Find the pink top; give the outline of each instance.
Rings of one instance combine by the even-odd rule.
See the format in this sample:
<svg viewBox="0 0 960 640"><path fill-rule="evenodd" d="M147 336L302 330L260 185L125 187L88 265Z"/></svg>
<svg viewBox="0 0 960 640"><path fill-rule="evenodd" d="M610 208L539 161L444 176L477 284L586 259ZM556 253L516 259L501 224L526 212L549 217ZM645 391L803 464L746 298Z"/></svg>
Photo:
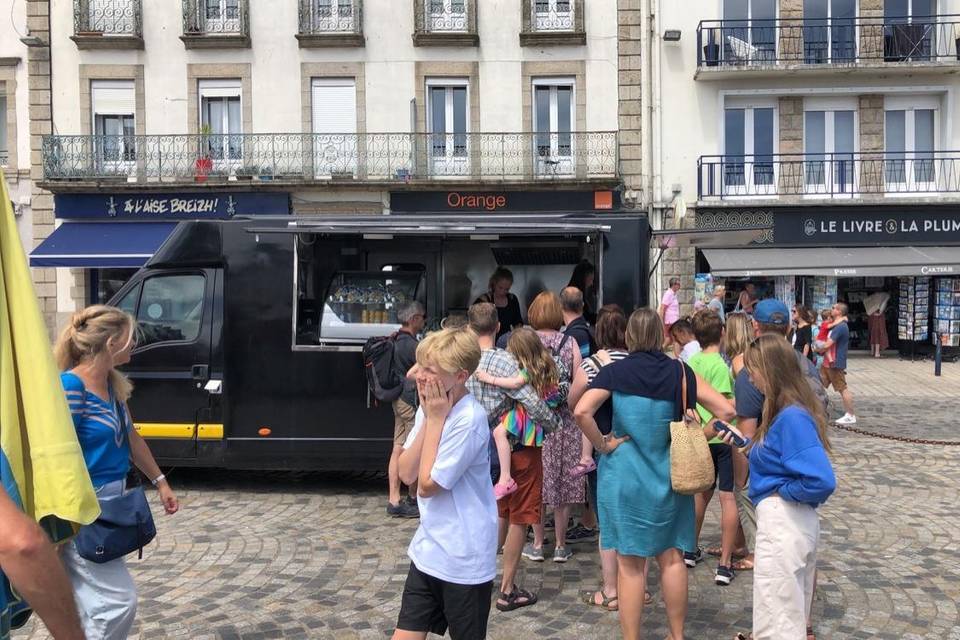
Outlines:
<svg viewBox="0 0 960 640"><path fill-rule="evenodd" d="M661 303L665 307L664 320L664 324L669 325L674 323L680 319L680 311L679 302L676 293L672 288L668 288L663 295Z"/></svg>

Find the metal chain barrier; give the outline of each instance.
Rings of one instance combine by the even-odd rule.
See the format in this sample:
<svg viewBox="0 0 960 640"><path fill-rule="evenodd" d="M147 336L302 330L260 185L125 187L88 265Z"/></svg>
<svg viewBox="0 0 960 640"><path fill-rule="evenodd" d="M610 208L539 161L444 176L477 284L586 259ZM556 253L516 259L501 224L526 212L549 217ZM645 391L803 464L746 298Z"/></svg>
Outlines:
<svg viewBox="0 0 960 640"><path fill-rule="evenodd" d="M960 441L935 440L883 434L872 432L847 425L833 424L834 427L845 431L875 438L906 443L939 446L960 446Z"/></svg>

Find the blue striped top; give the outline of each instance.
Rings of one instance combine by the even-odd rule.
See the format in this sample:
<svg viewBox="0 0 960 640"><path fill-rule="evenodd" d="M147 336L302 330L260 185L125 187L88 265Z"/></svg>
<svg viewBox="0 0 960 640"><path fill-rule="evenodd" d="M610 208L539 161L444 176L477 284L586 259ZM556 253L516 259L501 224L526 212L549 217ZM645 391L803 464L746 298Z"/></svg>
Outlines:
<svg viewBox="0 0 960 640"><path fill-rule="evenodd" d="M60 377L64 388L83 455L94 487L124 479L130 469L130 447L128 433L132 426L128 413L118 409L111 389L109 402L86 390L81 379L71 372L63 372Z"/></svg>

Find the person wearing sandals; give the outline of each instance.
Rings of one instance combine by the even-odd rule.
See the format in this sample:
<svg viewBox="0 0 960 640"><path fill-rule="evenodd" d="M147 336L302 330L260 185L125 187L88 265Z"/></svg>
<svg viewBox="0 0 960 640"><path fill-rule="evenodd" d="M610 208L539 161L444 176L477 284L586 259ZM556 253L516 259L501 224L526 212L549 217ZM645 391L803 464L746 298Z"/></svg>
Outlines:
<svg viewBox="0 0 960 640"><path fill-rule="evenodd" d="M420 404L413 429L408 436L398 462L400 479L408 485L417 482L420 524L407 550L411 562L403 591L394 640L425 640L428 633L443 635L448 629L453 640L478 640L486 637L493 582L496 573L497 509L490 480L489 427L485 409L464 385L481 360L481 350L475 333L463 328L434 331L418 344L416 379Z"/></svg>
<svg viewBox="0 0 960 640"><path fill-rule="evenodd" d="M645 572L648 558L656 557L660 568L662 595L667 611L671 640L682 640L686 612L688 575L681 552L694 544L695 518L693 497L673 492L670 477L670 423L685 413L692 416L698 401L719 419L728 420L733 416L732 403L700 380L688 366L662 353L663 324L653 309L640 308L629 317L625 339L631 355L602 368L576 405L575 414L579 427L601 454L597 502L601 526L601 547L617 551L620 624L623 637L632 640L640 638L646 587ZM601 407L612 398L612 432L606 436L601 435L595 416ZM680 401L684 384L688 390L686 407ZM709 425L703 431L708 438L716 434Z"/></svg>
<svg viewBox="0 0 960 640"><path fill-rule="evenodd" d="M501 586L496 606L499 611L510 611L537 603L535 594L517 587L514 583L528 527L541 521L542 505L542 448L514 442L510 457L510 475L517 488L496 503L500 524L500 545L503 549ZM518 389L506 389L479 382L476 374L467 381L467 387L486 409L490 429L496 427L501 416L517 405L522 405L530 417L547 433L553 432L559 425L558 417L539 397L531 385L527 384ZM515 359L509 352L495 347L499 324L497 310L492 303L477 303L470 307L468 313L470 330L476 334L481 350L481 359L477 370L493 376L512 377L519 375L519 368Z"/></svg>
<svg viewBox="0 0 960 640"><path fill-rule="evenodd" d="M556 544L552 561L560 563L567 562L573 554L566 546L566 537L572 506L586 502L584 478L571 476L570 472L578 464L580 457L580 435L568 404L564 401L555 411L560 421L560 428L545 440L543 448L543 503L554 508ZM553 355L560 373L560 384L568 393L574 371L579 367L581 360L579 346L576 341L560 332L563 323L562 306L556 293L544 291L535 298L528 311L528 320L543 344ZM534 541L524 549L523 555L529 560L543 562L544 526L539 523L534 526Z"/></svg>
<svg viewBox="0 0 960 640"><path fill-rule="evenodd" d="M74 314L58 338L54 351L79 442L94 487L100 502L124 495L131 461L153 482L166 514L175 514L180 503L156 463L147 444L134 428L125 404L132 391L132 384L116 367L127 363L136 344L137 325L133 317L119 309L104 305L94 305ZM83 558L73 541L64 546L61 556L71 582L86 637L104 640L121 640L127 637L135 619L137 606L136 587L122 557L103 563L97 563Z"/></svg>
<svg viewBox="0 0 960 640"><path fill-rule="evenodd" d="M749 495L756 508L758 521L753 590L753 639L758 640L804 640L812 631L807 624L815 586L817 549L819 538L819 521L816 509L830 497L836 488L836 479L828 455L830 450L825 409L807 381L791 345L780 335L767 334L759 337L746 351L745 364L751 381L764 394L763 417L747 447L751 473Z"/></svg>
<svg viewBox="0 0 960 640"><path fill-rule="evenodd" d="M574 407L602 368L629 356L625 343L626 317L620 305L611 304L600 308L595 327L595 342L599 350L593 355L583 360L575 374L568 401ZM581 600L586 603L610 611L618 610L617 583L617 554L615 550L602 548L602 534L600 544L601 582L599 589L581 592ZM574 472L588 475L588 502L596 508L597 498L598 471L596 467L598 454L584 434L582 438L581 460ZM612 403L608 400L598 411L595 417L601 433L606 436L612 429ZM646 604L652 600L645 596Z"/></svg>

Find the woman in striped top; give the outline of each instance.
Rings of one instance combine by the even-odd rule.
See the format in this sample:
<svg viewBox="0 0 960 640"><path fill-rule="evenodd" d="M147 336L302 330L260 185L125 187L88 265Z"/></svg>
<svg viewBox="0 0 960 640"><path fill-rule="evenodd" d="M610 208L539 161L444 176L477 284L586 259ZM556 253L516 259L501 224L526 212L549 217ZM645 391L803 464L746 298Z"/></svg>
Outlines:
<svg viewBox="0 0 960 640"><path fill-rule="evenodd" d="M179 508L178 500L161 472L144 440L134 429L126 404L132 390L131 382L115 368L129 362L131 350L136 346L137 322L128 314L114 307L95 305L75 313L61 334L54 349L78 438L92 482L101 501L123 496L131 460L156 486L166 514L174 514ZM74 543L65 546L63 560L75 591L75 595L86 637L107 640L126 639L135 619L137 599L135 586L123 558L104 563L95 563L80 557Z"/></svg>

